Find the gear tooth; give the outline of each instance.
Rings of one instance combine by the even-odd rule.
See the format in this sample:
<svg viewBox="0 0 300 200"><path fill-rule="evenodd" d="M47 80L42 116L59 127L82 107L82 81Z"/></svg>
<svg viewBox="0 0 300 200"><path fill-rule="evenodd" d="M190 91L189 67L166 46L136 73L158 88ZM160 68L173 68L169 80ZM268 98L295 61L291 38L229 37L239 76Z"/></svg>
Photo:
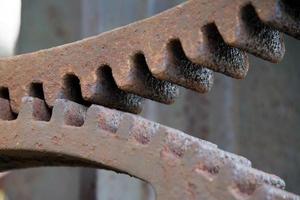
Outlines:
<svg viewBox="0 0 300 200"><path fill-rule="evenodd" d="M244 36L245 32L241 18L241 16L239 16L240 10L240 5L236 4L228 4L224 9L225 11L230 10L231 12L230 14L226 14L226 20L224 20L224 12L218 12L216 17L215 19L215 23L220 33L220 34L224 40L228 45L237 46L236 44L239 44L240 42L245 40Z"/></svg>
<svg viewBox="0 0 300 200"><path fill-rule="evenodd" d="M9 89L6 87L0 87L0 119L3 120L12 120L16 119L16 115L13 111L11 107L11 103Z"/></svg>
<svg viewBox="0 0 300 200"><path fill-rule="evenodd" d="M111 105L109 101L105 100L103 105L125 111L136 113L141 111L140 101L142 96L162 103L171 104L178 94L177 84L200 92L208 92L213 84L213 74L210 69L235 78L241 79L245 77L249 68L248 58L245 50L264 59L274 62L280 61L283 57L285 48L280 34L276 29L300 39L300 19L299 15L300 7L299 1L291 0L245 0L229 2L223 0L209 4L205 1L198 1L189 1L158 15L140 22L129 25L98 36L79 41L74 43L11 58L0 59L0 70L5 76L0 77L1 85L11 87L11 108L14 113L18 113L22 97L26 95L25 86L33 81L41 81L44 85L46 103L52 107L56 98L65 98L64 83L60 82L64 73L77 74L81 82L76 90L81 92L77 99L67 99L88 105L92 103L101 104L103 99L93 97L96 77L93 73L99 66L109 65L112 69L116 84L122 91L115 98L121 102Z"/></svg>
<svg viewBox="0 0 300 200"><path fill-rule="evenodd" d="M262 185L262 186L258 188L255 192L249 199L250 200L288 200L300 200L300 197L298 196L287 192L267 185Z"/></svg>
<svg viewBox="0 0 300 200"><path fill-rule="evenodd" d="M228 16L227 20L222 20L220 15L216 20L216 24L225 42L230 45L239 48L263 59L276 63L280 61L283 57L285 52L285 48L282 36L278 31L265 24L260 21L254 8L251 4L242 7L241 9L239 5L231 4L226 8L232 10L234 14ZM224 16L224 13L219 14Z"/></svg>
<svg viewBox="0 0 300 200"><path fill-rule="evenodd" d="M238 199L241 197L249 196L253 195L258 188L262 185L269 185L273 187L277 187L282 188L284 183L281 179L273 175L268 174L239 164L233 163L228 163L221 167L219 173L217 177L214 181L218 186L222 187L222 185L226 186L223 191L229 190L232 195Z"/></svg>
<svg viewBox="0 0 300 200"><path fill-rule="evenodd" d="M10 104L12 112L17 113L19 112L21 103L22 101L22 95L24 95L26 90L20 87L16 87L18 88L13 88L9 90L9 96Z"/></svg>
<svg viewBox="0 0 300 200"><path fill-rule="evenodd" d="M199 144L197 142L193 142L195 143L190 144L185 151L183 156L182 160L184 164L187 169L193 169L195 165L196 165L198 161L199 149Z"/></svg>
<svg viewBox="0 0 300 200"><path fill-rule="evenodd" d="M63 125L64 123L64 117L65 107L68 101L69 100L63 99L58 99L54 101L53 106L52 115L50 121L51 122L56 124Z"/></svg>
<svg viewBox="0 0 300 200"><path fill-rule="evenodd" d="M89 75L85 75L84 77L79 77L81 89L83 99L86 101L91 101L91 99L95 92L96 84L97 79L95 74L93 73L89 73Z"/></svg>
<svg viewBox="0 0 300 200"><path fill-rule="evenodd" d="M86 114L86 118L84 123L84 127L88 129L92 129L92 131L98 129L99 127L99 116L101 112L101 107L97 105L91 105L87 110Z"/></svg>
<svg viewBox="0 0 300 200"><path fill-rule="evenodd" d="M76 103L63 99L55 101L53 117L51 123L42 123L41 127L36 125L41 123L33 120L25 120L27 129L14 128L13 134L9 131L19 123L4 123L2 134L6 137L14 138L3 143L4 149L15 148L16 143L21 141L23 150L35 148L44 155L53 153L61 158L56 152L66 152L66 158L71 151L72 161L65 160L64 164L81 164L85 166L91 166L91 163L100 163L106 166L129 173L155 184L155 187L162 191L161 195L167 199L177 199L176 195L180 199L187 199L191 197L195 199L219 198L224 199L264 199L287 200L299 200L297 196L284 192L278 188L284 188L284 183L280 178L252 169L237 157L216 148L217 146L185 134L180 131L166 127L139 117L103 107L94 105L89 108L85 117L86 108ZM19 116L23 118L27 116L31 117L35 109L33 105L35 101L39 103L44 101L33 97L25 97L23 101L22 108ZM177 179L181 181L175 188L184 188L184 191L178 190L178 195L169 192L162 192L169 188L174 188L172 185ZM39 163L25 162L23 166L34 166L41 164L50 164L47 158ZM47 131L48 126L53 132L47 137L42 137L41 132ZM98 132L105 134L115 134L103 140L99 137ZM107 141L111 141L119 146L102 145ZM19 134L23 133L31 139L26 141ZM4 169L6 162L0 162L0 168ZM85 137L76 137L77 134L85 133ZM72 138L72 143L66 143L68 137ZM81 126L84 120L84 127L80 128L71 126ZM52 162L62 164L60 159ZM267 187L266 191L259 191L263 187ZM152 170L144 171L149 165ZM153 171L157 172L157 176L153 176ZM86 158L87 163L83 162L82 158ZM136 167L137 162L143 163ZM95 156L100 152L101 156ZM66 137L63 141L61 136ZM18 156L24 155L20 152ZM12 162L12 166L17 165ZM98 167L100 165L92 165Z"/></svg>
<svg viewBox="0 0 300 200"><path fill-rule="evenodd" d="M207 46L204 42L205 38L203 32L202 34L201 30L197 30L197 31L185 33L180 37L180 41L184 52L187 58L193 62L197 63L198 64L203 64L205 65L206 60L201 61L199 58L203 59L206 56L202 55L209 51L208 50ZM201 29L201 27L198 28Z"/></svg>
<svg viewBox="0 0 300 200"><path fill-rule="evenodd" d="M232 192L232 188L236 187L235 186L234 183L235 183L235 179L237 179L239 178L235 176L239 176L236 172L234 166L236 166L232 163L228 162L223 165L223 166L219 168L217 173L215 177L213 179L211 183L211 187L216 188L218 188L218 190L221 194L220 195L226 199L231 199L238 200L242 198L237 198L235 194Z"/></svg>
<svg viewBox="0 0 300 200"><path fill-rule="evenodd" d="M208 92L211 88L213 84L213 72L205 67L191 62L186 56L183 50L179 39L175 39L168 42L160 47L158 51L146 53L146 59L152 74L158 79L162 80L166 80L172 83L185 87L185 88L194 90L198 92L203 93Z"/></svg>
<svg viewBox="0 0 300 200"><path fill-rule="evenodd" d="M282 179L277 176L260 171L252 168L241 168L245 170L244 171L240 173L243 173L249 177L249 179L254 178L252 179L256 179L258 185L259 184L265 184L282 189L286 188L285 187L285 183Z"/></svg>
<svg viewBox="0 0 300 200"><path fill-rule="evenodd" d="M45 99L46 103L51 107L53 107L55 103L56 99L57 99L62 96L62 87L61 83L49 81L45 81L44 83L43 81L43 87Z"/></svg>
<svg viewBox="0 0 300 200"><path fill-rule="evenodd" d="M93 94L89 100L89 102L96 104L98 104L111 108L113 108L128 112L137 113L141 112L142 108L142 103L144 100L142 97L135 95L131 93L128 93L119 89L112 75L111 69L110 67L105 65L106 66L102 66L96 71L97 76L97 80L92 89L93 90Z"/></svg>
<svg viewBox="0 0 300 200"><path fill-rule="evenodd" d="M270 0L266 2L261 1L257 0L252 0L251 3L255 8L258 15L262 20L262 21L266 22L270 22L276 20L277 17L275 16L278 14L282 14L281 11L282 10L278 10L279 6L279 1L281 0ZM277 12L280 11L280 13Z"/></svg>
<svg viewBox="0 0 300 200"><path fill-rule="evenodd" d="M49 121L51 116L51 112L50 110L45 103L44 100L38 99L40 98L30 97L23 97L22 100L21 109L18 115L18 120L23 121L31 120L44 121Z"/></svg>
<svg viewBox="0 0 300 200"><path fill-rule="evenodd" d="M221 151L224 153L224 157L227 159L231 160L233 162L237 163L246 167L251 167L252 163L251 165L251 161L244 157L231 153L220 150Z"/></svg>
<svg viewBox="0 0 300 200"><path fill-rule="evenodd" d="M247 73L249 68L249 64L248 57L245 52L237 48L227 45L224 41L218 30L218 29L214 23L206 25L202 27L201 31L189 35L189 37L182 37L182 45L187 57L193 62L206 67L220 73L227 75L231 77L240 79L245 77Z"/></svg>
<svg viewBox="0 0 300 200"><path fill-rule="evenodd" d="M154 76L160 79L164 79L165 81L165 78L168 74L168 67L167 62L168 64L167 49L167 41L165 41L158 45L157 46L156 42L152 42L154 43L149 46L147 51L145 51L145 59L148 66L149 70L153 75Z"/></svg>
<svg viewBox="0 0 300 200"><path fill-rule="evenodd" d="M111 133L116 133L120 125L120 123L123 117L124 113L119 111L110 109L102 106L93 105L88 109L85 124L86 127L91 127L107 131Z"/></svg>
<svg viewBox="0 0 300 200"><path fill-rule="evenodd" d="M285 47L282 35L279 31L264 23L260 20L254 7L250 4L245 6L241 9L240 14L243 22L244 30L245 28L244 35L245 39L242 45L245 45L239 48L248 49L248 52L252 54L268 61L276 63L280 62L283 58L285 51Z"/></svg>
<svg viewBox="0 0 300 200"><path fill-rule="evenodd" d="M9 100L4 98L0 98L0 120L11 120L15 119L15 116L11 109L10 102Z"/></svg>
<svg viewBox="0 0 300 200"><path fill-rule="evenodd" d="M138 142L143 145L147 145L152 142L151 141L153 137L157 132L159 129L159 124L143 118L138 116L134 116L134 122L131 128L130 133L131 138L133 138Z"/></svg>
<svg viewBox="0 0 300 200"><path fill-rule="evenodd" d="M122 66L122 71L117 72L113 70L113 76L119 88L127 92L131 93L163 103L170 104L174 102L179 93L178 87L171 83L167 81L157 79L153 76L149 70L144 54L140 53L136 53L135 55L131 57L127 63L127 66ZM114 66L113 69L118 67ZM122 74L122 76L119 75Z"/></svg>
<svg viewBox="0 0 300 200"><path fill-rule="evenodd" d="M134 116L133 116L129 114L124 114L121 121L116 133L119 138L123 140L128 140L130 136L131 131L134 124L135 119Z"/></svg>
<svg viewBox="0 0 300 200"><path fill-rule="evenodd" d="M156 151L160 153L160 151L164 148L166 141L166 140L168 133L167 128L161 125L159 125L155 133L152 137L150 142L150 146L152 147L154 151Z"/></svg>
<svg viewBox="0 0 300 200"><path fill-rule="evenodd" d="M86 107L77 103L64 99L57 99L54 104L53 109L52 116L50 122L54 124L63 125L75 126L79 127L83 125L85 120L85 117L87 109Z"/></svg>

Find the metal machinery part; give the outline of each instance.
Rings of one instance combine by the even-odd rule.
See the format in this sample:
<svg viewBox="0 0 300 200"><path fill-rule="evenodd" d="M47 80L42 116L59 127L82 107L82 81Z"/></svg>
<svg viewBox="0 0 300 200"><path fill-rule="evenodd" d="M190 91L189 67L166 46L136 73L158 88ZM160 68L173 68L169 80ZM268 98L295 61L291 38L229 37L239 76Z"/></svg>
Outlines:
<svg viewBox="0 0 300 200"><path fill-rule="evenodd" d="M272 62L278 62L282 59L285 49L280 31L300 39L300 3L292 0L191 0L158 15L100 35L62 46L9 58L0 59L0 126L1 130L0 151L0 169L3 171L16 168L56 165L84 166L110 169L135 176L151 183L155 189L158 200L177 199L299 199L299 197L283 191L284 183L280 178L252 169L249 160L220 150L215 145L195 138L176 130L155 123L134 115L111 109L112 108L128 112L137 113L141 111L142 101L146 98L168 104L173 102L178 93L178 85L200 92L208 92L213 83L213 71L240 79L246 76L249 66L246 52Z"/></svg>
<svg viewBox="0 0 300 200"><path fill-rule="evenodd" d="M84 106L65 99L55 100L51 119L44 101L40 99L31 97L24 97L21 109L17 119L12 121L1 121L0 126L1 131L0 154L0 170L41 166L80 166L110 169L119 172L127 173L151 183L155 190L158 200L209 199L274 199L282 200L299 199L299 197L281 190L285 187L284 181L277 177L251 168L251 163L247 159L218 149L216 145L193 137L171 128L166 127L138 116L96 105L88 108Z"/></svg>

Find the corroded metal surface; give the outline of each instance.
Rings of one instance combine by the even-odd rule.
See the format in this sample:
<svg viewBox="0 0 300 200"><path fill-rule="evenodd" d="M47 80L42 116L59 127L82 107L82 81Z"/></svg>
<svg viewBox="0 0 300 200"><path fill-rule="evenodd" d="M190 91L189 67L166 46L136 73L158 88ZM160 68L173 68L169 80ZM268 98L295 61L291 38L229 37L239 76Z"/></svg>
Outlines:
<svg viewBox="0 0 300 200"><path fill-rule="evenodd" d="M208 91L213 84L213 70L238 79L245 77L249 66L246 52L250 53L269 61L276 62L281 61L285 50L280 31L287 33L296 38L300 38L300 31L299 3L287 0L191 0L154 17L81 41L50 49L0 60L0 127L1 131L0 150L0 167L1 171L17 168L58 165L79 166L106 168L138 177L151 183L154 187L159 200L178 199L298 199L299 197L283 191L284 183L280 178L251 168L251 164L247 159L219 150L216 145L195 138L181 132L144 119L140 117L103 107L98 104L134 113L140 112L143 98L147 98L164 103L172 103L178 93L177 84L202 93Z"/></svg>
<svg viewBox="0 0 300 200"><path fill-rule="evenodd" d="M49 106L53 106L55 99L70 96L70 93L76 93L74 101L84 104L98 104L136 113L140 111L143 97L164 103L172 103L178 94L177 84L201 92L206 92L211 88L213 81L213 70L237 78L243 78L249 69L246 51L272 62L277 62L281 60L285 50L280 31L287 33L296 38L300 37L299 3L291 0L218 0L213 1L205 0L191 0L156 16L103 34L80 41L51 49L0 60L0 85L2 89L8 88L13 112L18 113L22 96L31 93L40 93L38 89L43 89L45 93L45 100ZM39 83L40 87L31 87L31 83Z"/></svg>
<svg viewBox="0 0 300 200"><path fill-rule="evenodd" d="M37 98L25 97L19 116L16 120L6 121L0 121L1 136L0 147L0 171L17 168L58 165L82 166L112 169L118 172L127 173L149 182L155 189L158 200L207 199L283 199L299 199L299 197L283 191L285 185L284 181L277 177L251 168L251 162L242 157L222 151L213 144L187 135L181 132L147 120L137 116L95 105L88 108L79 104L66 100L56 100L51 118L50 118L44 101Z"/></svg>

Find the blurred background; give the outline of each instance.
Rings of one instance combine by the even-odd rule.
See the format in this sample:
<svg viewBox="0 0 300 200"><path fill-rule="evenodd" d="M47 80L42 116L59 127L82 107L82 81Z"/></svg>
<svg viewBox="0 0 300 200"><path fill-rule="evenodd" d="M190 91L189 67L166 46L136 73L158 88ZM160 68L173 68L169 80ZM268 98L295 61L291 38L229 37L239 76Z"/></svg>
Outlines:
<svg viewBox="0 0 300 200"><path fill-rule="evenodd" d="M203 95L182 89L180 97L174 105L167 106L148 101L142 115L147 118L166 125L173 127L200 138L213 142L223 149L246 157L252 161L254 167L278 175L285 180L289 191L300 194L300 90L300 42L286 36L286 43L287 53L283 61L276 65L251 57L251 68L245 80L241 81L231 79L221 75L216 75L215 85L210 93ZM0 56L6 56L34 51L59 45L74 41L109 30L152 15L180 3L184 0L53 0L49 1L31 0L0 1ZM20 170L0 175L0 199L21 200L75 200L79 199L116 200L155 200L152 188L146 183L137 179L107 171L101 170L74 168L39 168L35 169Z"/></svg>

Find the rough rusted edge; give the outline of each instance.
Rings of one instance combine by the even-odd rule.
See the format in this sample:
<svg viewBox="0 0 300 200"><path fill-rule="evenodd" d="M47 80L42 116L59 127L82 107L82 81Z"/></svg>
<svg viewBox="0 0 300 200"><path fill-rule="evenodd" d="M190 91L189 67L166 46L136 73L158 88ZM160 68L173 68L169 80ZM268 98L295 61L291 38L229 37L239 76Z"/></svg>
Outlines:
<svg viewBox="0 0 300 200"><path fill-rule="evenodd" d="M23 100L23 107L17 119L12 121L0 121L1 136L0 147L0 153L1 157L0 168L7 170L7 167L17 168L35 165L40 166L50 164L55 166L55 154L58 164L94 167L106 166L110 169L127 173L147 181L151 183L155 189L158 200L175 199L199 199L203 198L244 199L299 199L299 197L288 193L282 190L286 184L279 178L251 168L251 163L245 158L219 150L216 145L193 137L179 131L133 115L95 105L88 108L73 102L65 100L56 100L51 119L36 116L47 116L44 107L45 103L39 99L26 96ZM35 153L31 159L26 152L37 152L37 163L33 162ZM41 159L42 154L53 156L48 159ZM14 157L9 157L14 150ZM14 162L15 158L22 162ZM66 157L65 163L61 161ZM28 156L22 158L23 154ZM10 161L14 165L9 165Z"/></svg>
<svg viewBox="0 0 300 200"><path fill-rule="evenodd" d="M165 103L172 103L178 94L176 84L201 92L205 92L209 90L212 84L212 73L210 69L237 78L244 78L248 70L248 59L245 51L273 62L278 62L284 54L284 46L281 35L276 29L289 33L297 38L299 37L299 19L295 13L300 10L298 6L294 6L287 0L220 0L207 2L206 0L191 0L156 16L103 34L70 44L46 50L5 59L0 59L0 86L9 88L12 110L17 113L19 108L22 97L28 94L28 85L34 82L42 83L45 91L45 98L48 105L53 106L54 100L64 95L64 81L67 75L77 76L80 83L78 89L82 91L83 100L90 103L98 104L136 113L140 110L140 96ZM113 75L108 78L118 93L117 98L112 94L110 89L97 91L99 80L96 73L104 67L110 67ZM116 103L110 104L109 99ZM99 96L108 98L98 98Z"/></svg>

